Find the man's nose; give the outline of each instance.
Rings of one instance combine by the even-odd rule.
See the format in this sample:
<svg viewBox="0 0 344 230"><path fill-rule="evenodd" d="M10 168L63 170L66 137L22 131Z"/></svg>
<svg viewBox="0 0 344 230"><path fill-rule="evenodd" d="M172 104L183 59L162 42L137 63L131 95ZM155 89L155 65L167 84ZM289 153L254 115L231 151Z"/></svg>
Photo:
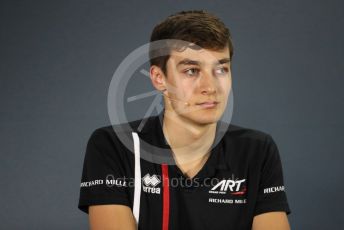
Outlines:
<svg viewBox="0 0 344 230"><path fill-rule="evenodd" d="M214 76L210 73L207 72L203 74L200 79L200 86L202 94L211 94L216 92L216 87L214 77Z"/></svg>

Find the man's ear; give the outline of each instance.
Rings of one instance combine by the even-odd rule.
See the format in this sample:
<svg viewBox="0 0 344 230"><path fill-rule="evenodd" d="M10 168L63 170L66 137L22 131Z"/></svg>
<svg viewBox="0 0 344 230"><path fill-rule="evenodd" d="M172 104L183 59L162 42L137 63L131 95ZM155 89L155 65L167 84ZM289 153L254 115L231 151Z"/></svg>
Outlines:
<svg viewBox="0 0 344 230"><path fill-rule="evenodd" d="M165 89L166 89L165 84L165 76L163 72L160 67L156 66L157 65L152 65L150 68L150 77L153 85L157 90L161 91Z"/></svg>

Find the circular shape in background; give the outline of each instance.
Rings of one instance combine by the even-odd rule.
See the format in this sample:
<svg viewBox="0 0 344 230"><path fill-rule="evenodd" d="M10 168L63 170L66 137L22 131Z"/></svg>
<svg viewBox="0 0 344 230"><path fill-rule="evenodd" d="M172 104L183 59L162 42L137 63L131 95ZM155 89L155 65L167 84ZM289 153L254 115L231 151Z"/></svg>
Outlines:
<svg viewBox="0 0 344 230"><path fill-rule="evenodd" d="M189 47L197 50L202 48L192 43L186 41L171 39L164 39L142 45L129 54L120 64L113 76L109 88L107 105L109 118L115 133L118 138L124 146L134 153L133 141L131 132L138 132L141 130L133 130L128 121L125 111L125 103L156 95L150 107L146 112L140 125L140 128L144 126L145 122L155 107L161 111L162 109L160 103L162 97L158 89L153 92L145 93L140 96L133 96L128 100L125 95L127 87L135 72L141 68L146 63L150 61L149 52L151 49L151 58L169 55L172 48L187 48ZM149 144L140 138L140 154L142 158L153 163L162 164L160 163L172 164L176 164L172 157L170 149L162 148ZM222 138L228 128L232 117L234 101L233 95L233 91L231 88L226 108L217 125L217 134L212 147L214 148ZM149 74L149 71L142 70L139 72ZM161 120L159 124L163 124Z"/></svg>

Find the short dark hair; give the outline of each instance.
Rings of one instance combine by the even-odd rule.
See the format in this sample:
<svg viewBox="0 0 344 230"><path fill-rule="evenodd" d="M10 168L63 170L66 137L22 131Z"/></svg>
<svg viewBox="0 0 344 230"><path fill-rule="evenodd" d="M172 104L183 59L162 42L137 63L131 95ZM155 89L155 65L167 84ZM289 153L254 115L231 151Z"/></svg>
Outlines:
<svg viewBox="0 0 344 230"><path fill-rule="evenodd" d="M170 15L163 21L156 25L152 32L150 40L151 43L157 41L165 39L174 39L181 40L196 44L199 47L216 51L224 49L228 46L229 49L230 59L232 59L233 53L233 46L229 29L225 25L219 18L203 10L191 10L187 11L183 11ZM166 65L170 55L157 55L151 44L149 52L150 60L150 66L155 65L161 68L165 76L167 72Z"/></svg>

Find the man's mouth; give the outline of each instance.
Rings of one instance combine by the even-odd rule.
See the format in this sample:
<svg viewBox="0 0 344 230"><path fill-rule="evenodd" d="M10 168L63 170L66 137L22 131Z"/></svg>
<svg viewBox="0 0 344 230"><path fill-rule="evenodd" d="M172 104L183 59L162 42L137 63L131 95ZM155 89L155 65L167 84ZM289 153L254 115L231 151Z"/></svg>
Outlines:
<svg viewBox="0 0 344 230"><path fill-rule="evenodd" d="M207 101L199 103L198 103L195 105L201 106L203 108L215 108L219 102L217 101Z"/></svg>

